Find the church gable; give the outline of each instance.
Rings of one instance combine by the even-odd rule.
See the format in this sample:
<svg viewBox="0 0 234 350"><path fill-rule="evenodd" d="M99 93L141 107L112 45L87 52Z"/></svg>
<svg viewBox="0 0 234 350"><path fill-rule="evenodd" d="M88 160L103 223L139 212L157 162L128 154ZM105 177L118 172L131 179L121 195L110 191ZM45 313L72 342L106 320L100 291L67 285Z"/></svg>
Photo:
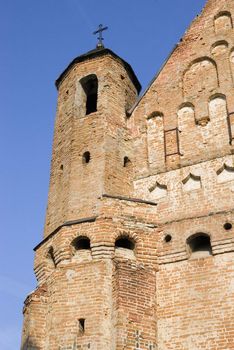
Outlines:
<svg viewBox="0 0 234 350"><path fill-rule="evenodd" d="M140 174L146 175L149 171L155 173L191 164L191 163L211 159L231 153L233 140L234 106L234 33L233 25L234 15L234 2L230 0L209 0L200 16L195 19L183 38L171 55L161 71L135 107L132 114L132 124L141 125L139 136L145 145L137 154L142 158L137 160L140 165ZM155 113L163 116L163 127L152 130L150 118ZM157 154L156 148L160 142L164 145L164 149ZM147 158L147 162L143 164L142 159Z"/></svg>

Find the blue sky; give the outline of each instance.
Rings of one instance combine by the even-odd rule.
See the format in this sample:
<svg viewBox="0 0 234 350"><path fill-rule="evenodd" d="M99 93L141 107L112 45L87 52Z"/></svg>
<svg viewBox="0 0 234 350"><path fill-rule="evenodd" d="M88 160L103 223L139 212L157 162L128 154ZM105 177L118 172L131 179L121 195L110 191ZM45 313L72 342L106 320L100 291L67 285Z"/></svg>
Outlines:
<svg viewBox="0 0 234 350"><path fill-rule="evenodd" d="M22 320L22 312L23 302L27 294L35 288L36 282L33 272L33 248L42 238L48 187L53 128L56 106L57 93L54 84L55 80L73 58L94 48L97 40L91 33L102 23L110 28L104 35L105 45L131 64L141 83L144 90L156 73L193 18L200 12L206 0L60 0L20 0L0 0L1 7L0 16L0 105L1 130L0 147L2 163L0 175L1 184L0 188L1 234L0 271L0 350L14 350L19 349Z"/></svg>

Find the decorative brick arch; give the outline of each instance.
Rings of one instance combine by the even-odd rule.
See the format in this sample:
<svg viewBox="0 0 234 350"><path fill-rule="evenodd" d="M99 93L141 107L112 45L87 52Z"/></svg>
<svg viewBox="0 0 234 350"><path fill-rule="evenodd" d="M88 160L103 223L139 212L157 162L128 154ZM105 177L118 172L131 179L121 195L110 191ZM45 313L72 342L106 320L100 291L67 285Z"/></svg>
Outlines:
<svg viewBox="0 0 234 350"><path fill-rule="evenodd" d="M148 164L149 168L159 168L164 164L165 160L165 147L164 142L165 144L164 135L164 115L162 112L156 111L152 111L148 116L146 121L147 131L147 137L148 159Z"/></svg>
<svg viewBox="0 0 234 350"><path fill-rule="evenodd" d="M208 94L216 89L219 85L219 79L218 74L217 65L215 61L209 57L202 57L195 59L197 60L192 61L187 69L184 73L183 80L183 91L184 97L189 98L193 98L197 97L201 95Z"/></svg>
<svg viewBox="0 0 234 350"><path fill-rule="evenodd" d="M211 54L215 57L220 55L225 54L229 46L228 42L224 40L220 40L216 42L211 46Z"/></svg>
<svg viewBox="0 0 234 350"><path fill-rule="evenodd" d="M226 32L227 31L232 29L233 27L233 21L231 13L228 11L220 11L214 18L214 29L216 34L221 34Z"/></svg>
<svg viewBox="0 0 234 350"><path fill-rule="evenodd" d="M136 233L134 233L126 231L121 231L123 232L117 232L113 237L113 245L115 245L116 240L120 239L121 238L127 238L135 242L135 245L137 245L137 244L140 240L140 239Z"/></svg>

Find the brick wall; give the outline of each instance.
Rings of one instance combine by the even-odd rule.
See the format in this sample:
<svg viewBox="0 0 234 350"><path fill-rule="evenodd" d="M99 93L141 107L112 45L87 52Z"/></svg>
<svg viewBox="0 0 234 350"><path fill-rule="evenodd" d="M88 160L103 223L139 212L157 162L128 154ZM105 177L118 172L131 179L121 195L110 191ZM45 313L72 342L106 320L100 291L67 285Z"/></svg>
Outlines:
<svg viewBox="0 0 234 350"><path fill-rule="evenodd" d="M149 88L135 104L139 86L131 69L113 53L93 56L93 53L74 61L57 82L59 94L55 127L50 186L44 239L35 249L35 272L39 286L25 301L22 349L47 350L166 350L170 349L197 350L232 350L234 346L234 286L233 254L234 250L233 220L234 163L233 152L234 124L234 4L233 0L209 0L200 16L196 18ZM97 111L86 115L86 98L80 80L91 74L98 78L98 96ZM90 161L86 163L83 154L90 151Z"/></svg>

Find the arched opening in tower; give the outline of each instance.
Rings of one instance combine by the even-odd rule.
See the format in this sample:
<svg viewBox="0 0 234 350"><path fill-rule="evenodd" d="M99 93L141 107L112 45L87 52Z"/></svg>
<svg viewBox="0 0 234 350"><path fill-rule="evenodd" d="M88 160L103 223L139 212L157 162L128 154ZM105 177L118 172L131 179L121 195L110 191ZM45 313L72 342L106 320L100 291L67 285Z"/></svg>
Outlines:
<svg viewBox="0 0 234 350"><path fill-rule="evenodd" d="M98 88L98 80L96 76L97 75L92 74L83 78L82 78L80 82L82 86L86 96L86 115L90 114L97 111Z"/></svg>

